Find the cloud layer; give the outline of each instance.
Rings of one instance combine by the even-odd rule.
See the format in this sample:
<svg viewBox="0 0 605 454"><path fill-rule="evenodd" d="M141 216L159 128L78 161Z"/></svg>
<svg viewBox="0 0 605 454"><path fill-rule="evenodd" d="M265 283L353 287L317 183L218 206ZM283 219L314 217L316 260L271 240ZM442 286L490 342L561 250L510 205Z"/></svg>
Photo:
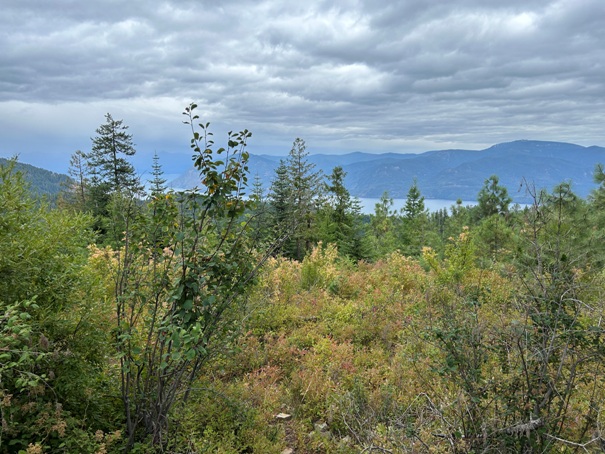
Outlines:
<svg viewBox="0 0 605 454"><path fill-rule="evenodd" d="M43 159L51 157L64 171L71 152L90 147L90 138L107 112L129 124L140 153L148 158L155 151L180 153L188 157L188 134L181 124L180 112L191 100L200 104L200 116L221 131L246 128L253 131L252 152L287 152L295 136L306 139L310 151L392 151L417 152L442 148L481 148L498 142L523 138L569 141L585 145L605 144L605 30L602 25L605 9L603 0L451 0L406 0L386 2L367 0L293 2L233 0L149 1L4 0L0 28L0 155L16 153Z"/></svg>

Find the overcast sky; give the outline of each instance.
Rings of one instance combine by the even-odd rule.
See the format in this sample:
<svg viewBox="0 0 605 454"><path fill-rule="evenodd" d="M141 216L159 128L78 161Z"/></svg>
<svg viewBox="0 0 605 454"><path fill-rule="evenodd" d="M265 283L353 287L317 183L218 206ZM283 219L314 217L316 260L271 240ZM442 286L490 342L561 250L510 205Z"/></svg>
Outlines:
<svg viewBox="0 0 605 454"><path fill-rule="evenodd" d="M155 150L161 154L165 171L176 171L176 162L188 161L190 133L182 123L182 109L192 101L198 102L200 118L211 123L218 144L226 131L247 128L253 132L250 149L254 153L287 154L296 136L304 139L310 152L390 151L415 152L449 148L481 149L499 142L521 139L568 141L584 145L605 145L605 0L344 0L340 1L216 0L104 0L2 0L0 15L0 156L19 154L21 161L64 172L74 150L89 151L92 137L108 112L131 128L140 162L150 162Z"/></svg>

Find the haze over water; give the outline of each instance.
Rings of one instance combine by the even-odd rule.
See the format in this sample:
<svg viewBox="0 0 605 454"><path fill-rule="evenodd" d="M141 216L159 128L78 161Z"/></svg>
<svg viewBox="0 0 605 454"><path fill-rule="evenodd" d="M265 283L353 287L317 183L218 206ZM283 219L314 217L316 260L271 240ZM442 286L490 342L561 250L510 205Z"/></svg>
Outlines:
<svg viewBox="0 0 605 454"><path fill-rule="evenodd" d="M456 205L456 200L438 199L425 199L424 202L425 206L430 212L434 212L444 208L449 209L452 205ZM380 202L380 198L359 198L361 205L361 210L363 214L373 214L374 212L375 205ZM405 206L406 199L393 199L393 204L390 209L397 212ZM463 207L468 205L473 206L478 203L475 201L463 201L462 203Z"/></svg>

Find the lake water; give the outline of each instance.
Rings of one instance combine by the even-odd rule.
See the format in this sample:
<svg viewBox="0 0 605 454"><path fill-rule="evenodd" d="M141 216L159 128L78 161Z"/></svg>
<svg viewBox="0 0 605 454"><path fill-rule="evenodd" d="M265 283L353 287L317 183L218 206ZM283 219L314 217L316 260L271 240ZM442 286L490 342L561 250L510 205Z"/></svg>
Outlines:
<svg viewBox="0 0 605 454"><path fill-rule="evenodd" d="M425 206L430 212L434 212L444 208L449 209L451 206L456 204L456 200L434 199L425 199L424 202ZM361 205L361 210L363 214L373 214L374 212L375 205L380 202L380 198L359 198ZM405 206L406 199L393 199L394 204L390 209L398 211ZM475 201L463 201L462 206L473 206L478 203Z"/></svg>

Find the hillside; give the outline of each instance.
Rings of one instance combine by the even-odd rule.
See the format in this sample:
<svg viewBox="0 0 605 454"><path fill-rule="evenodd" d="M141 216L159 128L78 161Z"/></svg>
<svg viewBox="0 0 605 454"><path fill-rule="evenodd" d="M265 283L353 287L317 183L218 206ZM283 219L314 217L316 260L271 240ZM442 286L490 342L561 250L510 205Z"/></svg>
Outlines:
<svg viewBox="0 0 605 454"><path fill-rule="evenodd" d="M343 155L332 155L318 154L309 156L309 160L327 175L338 164L347 172L346 184L352 195L359 197L379 198L386 190L393 198L404 198L412 182L416 179L419 187L425 197L430 199L473 200L486 179L495 174L499 176L501 184L505 185L516 202L522 203L528 201L526 186L550 190L556 185L564 181L571 181L573 190L582 197L586 197L595 186L592 177L595 164L605 162L605 148L595 146L585 147L569 143L523 140L498 144L483 150L439 150L416 154L400 154L396 153L378 154L356 152ZM265 188L269 188L276 168L283 156L253 155L250 160L251 175L260 177ZM172 182L173 187L188 188L195 186L197 180L195 172L190 171Z"/></svg>
<svg viewBox="0 0 605 454"><path fill-rule="evenodd" d="M33 194L38 196L47 195L54 198L59 192L63 190L69 179L67 175L57 173L28 164L17 162L14 169L23 173L26 181L30 185L30 189ZM10 161L4 158L0 158L0 165L7 165Z"/></svg>

